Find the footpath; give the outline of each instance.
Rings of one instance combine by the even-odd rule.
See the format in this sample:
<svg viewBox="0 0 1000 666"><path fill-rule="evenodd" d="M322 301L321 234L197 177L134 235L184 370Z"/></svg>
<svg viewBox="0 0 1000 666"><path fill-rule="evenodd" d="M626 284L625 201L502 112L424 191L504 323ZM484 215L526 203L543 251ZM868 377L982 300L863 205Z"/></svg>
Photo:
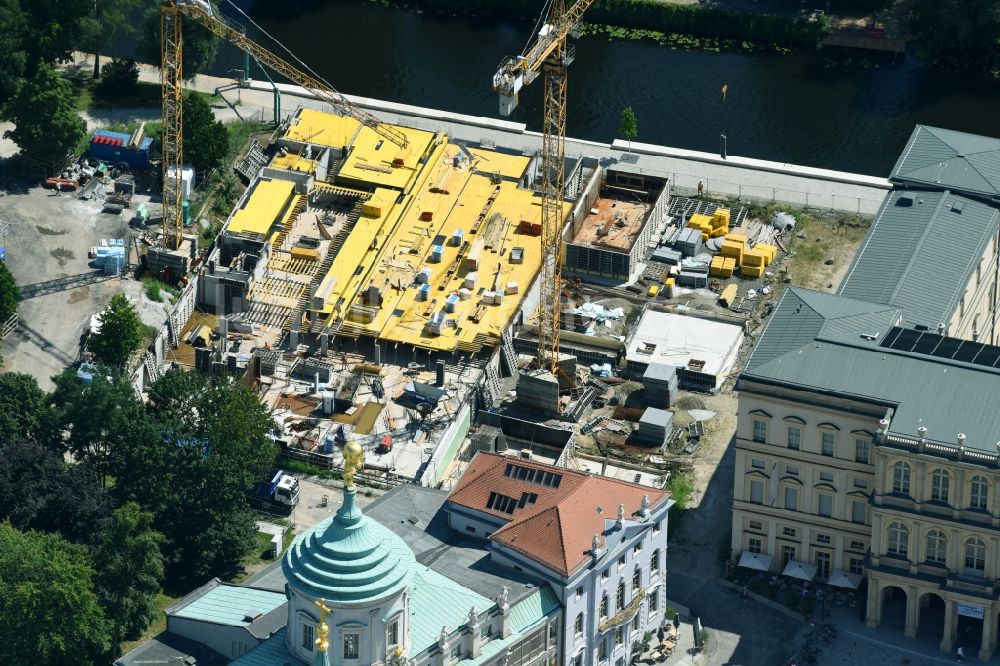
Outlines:
<svg viewBox="0 0 1000 666"><path fill-rule="evenodd" d="M705 193L754 202L773 202L873 216L891 185L886 179L857 174L734 156L724 159L714 154L633 142L630 147L619 139L608 143L566 138L566 157L595 157L605 166L614 166L634 172L668 177L679 194L697 193L700 182ZM389 122L436 132L443 131L457 140L515 149L531 153L541 148L541 133L527 130L524 124L354 96L344 95L352 102ZM273 122L274 94L270 82L253 80L241 89L232 78L198 75L186 83L189 88L208 93L219 93L229 107L215 110L222 120L237 118ZM297 86L277 84L281 97L282 114L286 116L298 106L329 110L328 105ZM140 80L159 83L159 70L143 65L140 69ZM136 119L148 119L148 110L116 110L113 120L127 120L121 113L136 112ZM84 67L87 56L78 53L74 66Z"/></svg>

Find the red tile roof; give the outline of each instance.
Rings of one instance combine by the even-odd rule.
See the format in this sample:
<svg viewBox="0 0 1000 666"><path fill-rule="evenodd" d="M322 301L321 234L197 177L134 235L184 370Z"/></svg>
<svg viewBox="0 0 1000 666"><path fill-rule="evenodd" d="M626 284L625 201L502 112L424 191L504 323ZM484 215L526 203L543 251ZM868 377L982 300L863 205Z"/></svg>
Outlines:
<svg viewBox="0 0 1000 666"><path fill-rule="evenodd" d="M496 454L480 452L475 457L449 497L449 502L510 521L491 535L491 540L521 553L564 575L571 573L589 560L593 534L604 533L606 520L616 520L619 505L624 503L626 519L636 520L644 494L648 497L651 510L669 498L669 493L634 484L561 467Z"/></svg>

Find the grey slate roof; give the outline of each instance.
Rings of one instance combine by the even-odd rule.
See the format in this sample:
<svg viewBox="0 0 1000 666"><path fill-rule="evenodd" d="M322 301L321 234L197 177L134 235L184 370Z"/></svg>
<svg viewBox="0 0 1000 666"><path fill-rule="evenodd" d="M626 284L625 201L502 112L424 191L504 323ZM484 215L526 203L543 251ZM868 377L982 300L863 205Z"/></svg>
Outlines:
<svg viewBox="0 0 1000 666"><path fill-rule="evenodd" d="M222 666L229 663L229 659L197 642L170 633L164 632L117 659L114 666L135 666L155 664L185 664L184 660L190 657L195 658L199 666Z"/></svg>
<svg viewBox="0 0 1000 666"><path fill-rule="evenodd" d="M1000 198L1000 139L986 137L921 125L917 125L906 146L890 175L890 180L899 183L958 191L990 199Z"/></svg>
<svg viewBox="0 0 1000 666"><path fill-rule="evenodd" d="M810 391L831 393L882 405L895 410L890 431L915 437L920 426L928 428L927 438L952 443L959 432L967 435L967 447L995 453L995 443L1000 437L1000 410L996 410L996 396L1000 391L1000 370L877 346L892 321L892 310L874 311L875 305L792 287L783 294L741 376L741 380L755 380L786 385ZM876 333L874 342L861 336Z"/></svg>
<svg viewBox="0 0 1000 666"><path fill-rule="evenodd" d="M1000 221L1000 211L988 205L956 195L946 190L942 192L915 192L895 191L887 195L837 293L851 298L896 305L903 309L904 322L909 325L923 325L935 330L939 323L948 323L958 306L963 293Z"/></svg>

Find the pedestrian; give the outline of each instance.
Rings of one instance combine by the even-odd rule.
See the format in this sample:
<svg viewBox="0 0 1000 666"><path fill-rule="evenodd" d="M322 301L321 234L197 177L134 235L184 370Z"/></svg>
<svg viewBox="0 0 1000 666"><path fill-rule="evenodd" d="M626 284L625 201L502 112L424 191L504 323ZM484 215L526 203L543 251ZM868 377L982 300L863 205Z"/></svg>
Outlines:
<svg viewBox="0 0 1000 666"><path fill-rule="evenodd" d="M698 194L699 196L703 194L704 192L704 185L703 181L699 181L697 188L698 190Z"/></svg>
<svg viewBox="0 0 1000 666"><path fill-rule="evenodd" d="M959 662L962 662L964 655L964 650L963 648L960 644L957 648L957 659L955 659Z"/></svg>
<svg viewBox="0 0 1000 666"><path fill-rule="evenodd" d="M675 613L673 620L673 622L675 629L679 630L681 622L680 621L679 614Z"/></svg>

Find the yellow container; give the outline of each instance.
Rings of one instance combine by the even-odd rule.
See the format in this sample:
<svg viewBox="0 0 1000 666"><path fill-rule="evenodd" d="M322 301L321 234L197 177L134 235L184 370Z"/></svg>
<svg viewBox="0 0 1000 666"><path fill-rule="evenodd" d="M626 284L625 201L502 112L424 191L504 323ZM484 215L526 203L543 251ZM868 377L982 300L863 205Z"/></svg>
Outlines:
<svg viewBox="0 0 1000 666"><path fill-rule="evenodd" d="M721 254L725 257L735 258L736 263L742 263L742 259L744 251L744 246L739 243L731 241L728 238L722 242L721 249Z"/></svg>
<svg viewBox="0 0 1000 666"><path fill-rule="evenodd" d="M736 283L731 283L723 289L718 300L720 306L728 308L737 296L738 288Z"/></svg>
<svg viewBox="0 0 1000 666"><path fill-rule="evenodd" d="M768 264L774 261L777 255L777 247L766 243L758 243L753 249L761 252L766 255Z"/></svg>
<svg viewBox="0 0 1000 666"><path fill-rule="evenodd" d="M728 228L730 221L730 209L726 208L721 208L716 210L712 217L713 227L719 227L724 226Z"/></svg>
<svg viewBox="0 0 1000 666"><path fill-rule="evenodd" d="M735 270L737 262L735 258L731 257L725 257L723 264L724 269L731 271Z"/></svg>
<svg viewBox="0 0 1000 666"><path fill-rule="evenodd" d="M747 242L747 236L744 234L736 232L731 232L726 235L726 240L741 244L745 246Z"/></svg>
<svg viewBox="0 0 1000 666"><path fill-rule="evenodd" d="M316 249L300 247L293 247L290 252L290 253L293 258L302 259L313 261L317 261L319 257L319 253Z"/></svg>
<svg viewBox="0 0 1000 666"><path fill-rule="evenodd" d="M767 265L767 255L755 248L745 252L741 263L742 266L758 266Z"/></svg>
<svg viewBox="0 0 1000 666"><path fill-rule="evenodd" d="M766 267L762 265L760 266L744 266L741 270L741 275L746 278L758 278L762 276Z"/></svg>
<svg viewBox="0 0 1000 666"><path fill-rule="evenodd" d="M652 298L657 296L660 290L660 286L655 284L650 286L647 292L647 296Z"/></svg>
<svg viewBox="0 0 1000 666"><path fill-rule="evenodd" d="M701 214L692 214L689 219L688 226L692 228L709 229L712 227L712 217Z"/></svg>

